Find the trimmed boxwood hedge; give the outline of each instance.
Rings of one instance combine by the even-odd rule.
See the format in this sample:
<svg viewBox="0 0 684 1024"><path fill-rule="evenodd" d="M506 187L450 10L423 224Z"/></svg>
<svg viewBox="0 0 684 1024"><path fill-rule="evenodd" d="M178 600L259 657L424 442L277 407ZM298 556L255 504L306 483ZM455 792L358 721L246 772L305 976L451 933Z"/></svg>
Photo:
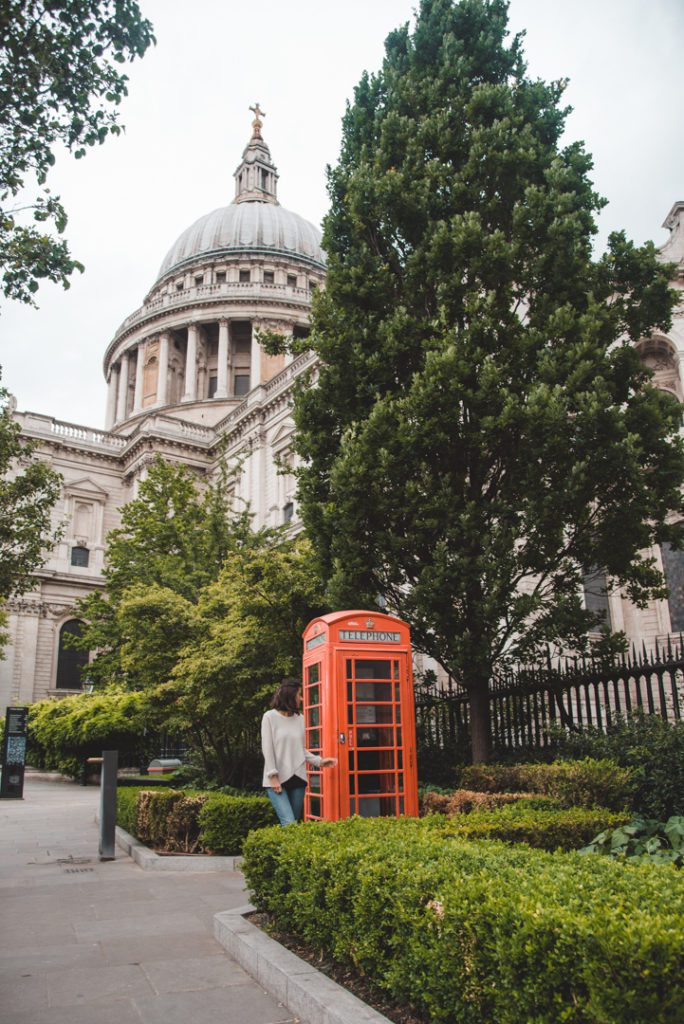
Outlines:
<svg viewBox="0 0 684 1024"><path fill-rule="evenodd" d="M219 793L199 793L195 791L148 790L143 787L117 789L117 824L145 844L164 852L200 852L224 855L239 855L244 839L251 830L272 825L277 821L270 802L266 797L250 795L236 796Z"/></svg>
<svg viewBox="0 0 684 1024"><path fill-rule="evenodd" d="M507 793L524 792L541 794L552 798L566 807L607 807L618 811L631 806L633 791L633 773L631 769L619 766L615 761L607 758L599 759L587 757L579 760L562 760L549 763L533 763L513 765L487 764L470 765L461 770L460 785L467 789L490 793Z"/></svg>
<svg viewBox="0 0 684 1024"><path fill-rule="evenodd" d="M256 905L274 915L278 929L295 934L315 948L357 968L404 1005L413 1006L437 1024L619 1024L673 1024L684 1019L684 876L670 866L632 865L570 853L552 853L490 841L471 842L444 833L453 821L426 820L350 820L334 823L316 823L288 829L274 828L252 833L244 844L244 868Z"/></svg>
<svg viewBox="0 0 684 1024"><path fill-rule="evenodd" d="M605 809L574 808L565 810L530 808L523 801L489 811L475 811L465 815L457 815L445 819L443 815L433 815L423 819L443 836L455 836L465 839L495 839L511 843L525 843L533 847L549 851L558 849L577 850L593 840L596 835L608 829L615 829L629 822L629 814L612 812Z"/></svg>

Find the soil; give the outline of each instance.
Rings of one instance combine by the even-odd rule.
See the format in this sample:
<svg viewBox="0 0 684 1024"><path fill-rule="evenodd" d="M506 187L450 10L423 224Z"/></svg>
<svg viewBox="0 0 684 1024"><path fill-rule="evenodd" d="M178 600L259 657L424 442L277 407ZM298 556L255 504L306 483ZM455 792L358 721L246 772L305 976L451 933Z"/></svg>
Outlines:
<svg viewBox="0 0 684 1024"><path fill-rule="evenodd" d="M324 953L320 954L302 941L299 937L277 930L271 916L265 913L255 913L248 916L249 921L266 932L272 938L354 995L373 1009L382 1014L395 1024L430 1024L429 1019L416 1011L398 1004L374 985L355 968L351 965L338 963Z"/></svg>

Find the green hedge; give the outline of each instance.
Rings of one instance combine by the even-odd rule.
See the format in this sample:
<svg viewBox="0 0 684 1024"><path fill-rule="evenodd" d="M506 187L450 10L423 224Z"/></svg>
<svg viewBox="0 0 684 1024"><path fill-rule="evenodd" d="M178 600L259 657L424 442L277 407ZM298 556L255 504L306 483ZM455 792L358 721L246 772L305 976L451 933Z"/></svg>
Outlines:
<svg viewBox="0 0 684 1024"><path fill-rule="evenodd" d="M440 815L433 815L425 820L443 836L453 836L465 839L495 839L510 843L525 843L535 848L551 851L558 849L576 850L592 841L597 834L605 830L618 828L628 822L630 814L613 812L599 808L575 808L563 810L528 808L523 801L490 811L475 811L465 815L457 815L446 819Z"/></svg>
<svg viewBox="0 0 684 1024"><path fill-rule="evenodd" d="M550 764L536 763L514 765L482 764L467 766L461 771L461 785L467 789L492 793L512 793L521 791L546 795L567 807L606 807L616 810L622 810L630 806L633 790L632 771L607 758L597 759L587 757L580 760L556 761Z"/></svg>
<svg viewBox="0 0 684 1024"><path fill-rule="evenodd" d="M117 810L116 819L118 825L132 836L136 835L137 802L140 789L128 788L117 788Z"/></svg>
<svg viewBox="0 0 684 1024"><path fill-rule="evenodd" d="M670 866L634 865L571 853L548 853L526 847L446 838L431 820L354 820L309 824L290 829L273 828L251 833L244 846L244 870L258 907L273 913L278 928L294 934L343 963L351 963L401 1003L415 1008L436 1024L618 1024L672 1024L684 1018L684 878Z"/></svg>
<svg viewBox="0 0 684 1024"><path fill-rule="evenodd" d="M198 793L193 791L147 790L143 788L126 787L117 789L117 824L147 845L165 852L202 852L225 855L238 855L241 851L243 842L249 831L274 824L276 818L269 800L261 796L235 796L217 793Z"/></svg>
<svg viewBox="0 0 684 1024"><path fill-rule="evenodd" d="M243 842L250 831L275 824L277 819L270 801L264 796L246 796L238 797L216 793L209 795L199 814L201 841L205 849L217 854L236 855L242 852Z"/></svg>
<svg viewBox="0 0 684 1024"><path fill-rule="evenodd" d="M577 733L558 732L552 739L560 757L566 758L588 756L611 759L632 771L632 807L645 817L665 821L673 815L684 815L684 721L668 722L658 716L637 712L627 718L611 722L606 734L590 729Z"/></svg>

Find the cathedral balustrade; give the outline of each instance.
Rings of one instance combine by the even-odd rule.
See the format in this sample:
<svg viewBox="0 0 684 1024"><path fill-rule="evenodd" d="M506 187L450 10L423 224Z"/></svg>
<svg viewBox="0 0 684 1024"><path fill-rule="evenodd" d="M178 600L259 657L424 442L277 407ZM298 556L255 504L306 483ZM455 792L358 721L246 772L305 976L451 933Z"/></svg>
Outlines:
<svg viewBox="0 0 684 1024"><path fill-rule="evenodd" d="M282 284L270 284L255 282L229 282L191 287L162 295L152 299L126 318L115 332L112 346L129 330L150 317L165 311L221 299L242 301L246 298L271 302L278 300L289 302L295 302L308 310L311 300L311 293L310 289Z"/></svg>
<svg viewBox="0 0 684 1024"><path fill-rule="evenodd" d="M63 421L58 421L53 418L30 413L26 414L17 413L15 418L21 423L22 431L33 436L44 437L58 437L95 447L120 449L125 444L125 440L106 431L100 431L84 426Z"/></svg>

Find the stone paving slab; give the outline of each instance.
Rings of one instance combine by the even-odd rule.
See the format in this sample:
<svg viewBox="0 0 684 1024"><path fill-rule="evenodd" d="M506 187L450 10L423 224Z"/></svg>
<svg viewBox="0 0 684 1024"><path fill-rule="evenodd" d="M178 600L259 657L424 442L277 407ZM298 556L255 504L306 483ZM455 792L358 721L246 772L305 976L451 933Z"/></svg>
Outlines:
<svg viewBox="0 0 684 1024"><path fill-rule="evenodd" d="M93 820L100 801L98 789L27 777L23 800L0 800L0 998L2 1024L226 1024L307 1024L242 969L213 937L213 916L217 911L245 903L244 880L237 870L204 871L180 870L145 871L120 853L115 861L98 861L98 830Z"/></svg>

